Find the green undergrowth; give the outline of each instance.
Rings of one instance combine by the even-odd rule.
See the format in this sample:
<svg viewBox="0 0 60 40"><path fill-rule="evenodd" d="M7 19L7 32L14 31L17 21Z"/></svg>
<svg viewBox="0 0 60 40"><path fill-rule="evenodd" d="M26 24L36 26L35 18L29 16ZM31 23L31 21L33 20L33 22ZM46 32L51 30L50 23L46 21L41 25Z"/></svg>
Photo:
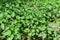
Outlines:
<svg viewBox="0 0 60 40"><path fill-rule="evenodd" d="M0 40L59 40L60 36L60 0L0 0Z"/></svg>

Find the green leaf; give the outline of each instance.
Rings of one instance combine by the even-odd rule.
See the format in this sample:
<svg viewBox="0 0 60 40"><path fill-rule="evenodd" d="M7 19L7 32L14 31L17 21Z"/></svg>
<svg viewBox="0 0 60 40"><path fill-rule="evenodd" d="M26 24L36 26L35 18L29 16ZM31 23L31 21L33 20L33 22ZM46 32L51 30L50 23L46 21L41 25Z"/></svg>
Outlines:
<svg viewBox="0 0 60 40"><path fill-rule="evenodd" d="M13 40L14 35L12 35L6 40Z"/></svg>
<svg viewBox="0 0 60 40"><path fill-rule="evenodd" d="M3 29L3 31L5 27L3 23L1 25L1 29Z"/></svg>
<svg viewBox="0 0 60 40"><path fill-rule="evenodd" d="M11 34L11 30L8 30L2 33L4 37L5 36L10 36Z"/></svg>

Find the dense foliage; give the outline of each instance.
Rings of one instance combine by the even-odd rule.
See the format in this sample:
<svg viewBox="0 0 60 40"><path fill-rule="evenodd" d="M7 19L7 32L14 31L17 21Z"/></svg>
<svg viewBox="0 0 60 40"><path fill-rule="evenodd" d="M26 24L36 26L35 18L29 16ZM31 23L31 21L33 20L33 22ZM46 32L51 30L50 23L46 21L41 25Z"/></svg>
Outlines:
<svg viewBox="0 0 60 40"><path fill-rule="evenodd" d="M60 30L58 29L60 29L59 25L60 27L60 0L0 0L0 40L59 40L60 34Z"/></svg>

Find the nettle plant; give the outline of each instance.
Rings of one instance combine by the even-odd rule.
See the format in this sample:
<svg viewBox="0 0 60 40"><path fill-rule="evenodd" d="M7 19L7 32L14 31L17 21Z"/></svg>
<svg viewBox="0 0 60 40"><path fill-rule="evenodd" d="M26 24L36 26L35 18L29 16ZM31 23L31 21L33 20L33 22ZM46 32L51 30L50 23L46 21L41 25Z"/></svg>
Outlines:
<svg viewBox="0 0 60 40"><path fill-rule="evenodd" d="M59 29L60 26L60 0L5 0L7 1L3 0L4 1L1 0L0 5L0 40L59 40L60 34L60 30L59 32L60 28Z"/></svg>

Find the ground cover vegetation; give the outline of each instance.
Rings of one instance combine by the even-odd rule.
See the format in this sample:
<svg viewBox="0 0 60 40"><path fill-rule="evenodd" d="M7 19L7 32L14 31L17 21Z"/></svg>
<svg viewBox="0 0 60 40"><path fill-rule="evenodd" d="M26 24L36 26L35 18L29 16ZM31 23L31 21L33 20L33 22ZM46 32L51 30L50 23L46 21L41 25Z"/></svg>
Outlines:
<svg viewBox="0 0 60 40"><path fill-rule="evenodd" d="M60 40L59 38L60 36L60 0L0 0L0 40Z"/></svg>

